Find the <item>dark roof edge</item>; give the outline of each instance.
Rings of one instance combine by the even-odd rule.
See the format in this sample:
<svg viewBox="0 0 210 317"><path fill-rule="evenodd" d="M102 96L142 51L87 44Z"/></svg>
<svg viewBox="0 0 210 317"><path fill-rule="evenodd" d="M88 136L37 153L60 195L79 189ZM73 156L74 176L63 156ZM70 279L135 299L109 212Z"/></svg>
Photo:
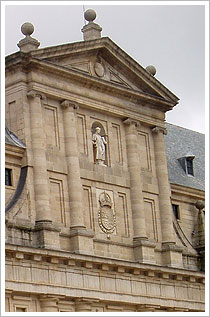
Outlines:
<svg viewBox="0 0 210 317"><path fill-rule="evenodd" d="M25 149L26 147L26 145L20 140L19 139L15 134L8 129L7 124L5 124L5 143L8 144L12 145Z"/></svg>
<svg viewBox="0 0 210 317"><path fill-rule="evenodd" d="M202 134L200 135L205 135L205 133L202 133L188 128L184 127L174 124L168 122L164 122L167 124L165 125L171 125L171 126L186 130L191 131L195 133Z"/></svg>

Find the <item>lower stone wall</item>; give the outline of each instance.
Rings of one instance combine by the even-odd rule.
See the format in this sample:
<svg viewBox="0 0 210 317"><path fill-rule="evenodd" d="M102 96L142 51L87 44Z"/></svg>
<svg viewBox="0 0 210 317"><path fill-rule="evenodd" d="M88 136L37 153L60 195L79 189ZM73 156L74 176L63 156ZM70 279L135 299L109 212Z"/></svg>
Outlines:
<svg viewBox="0 0 210 317"><path fill-rule="evenodd" d="M77 298L48 295L37 295L26 293L15 292L7 290L6 293L6 312L194 312L199 311L197 310L189 309L185 307L168 307L165 305L139 304L133 305L129 303L117 303L110 301L104 301L97 299L93 298L93 299L81 297Z"/></svg>
<svg viewBox="0 0 210 317"><path fill-rule="evenodd" d="M204 311L204 289L204 273L186 270L153 265L143 264L135 262L106 259L85 255L79 255L58 251L44 250L27 247L20 247L7 245L6 249L7 253L6 262L6 311L24 310L29 311L144 311Z"/></svg>

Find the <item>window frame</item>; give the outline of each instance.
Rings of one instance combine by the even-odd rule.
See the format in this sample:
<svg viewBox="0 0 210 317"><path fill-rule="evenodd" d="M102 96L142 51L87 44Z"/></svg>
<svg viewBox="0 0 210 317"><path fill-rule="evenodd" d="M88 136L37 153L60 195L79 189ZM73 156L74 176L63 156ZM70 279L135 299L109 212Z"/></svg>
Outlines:
<svg viewBox="0 0 210 317"><path fill-rule="evenodd" d="M192 159L186 158L186 171L187 175L194 176L193 161Z"/></svg>
<svg viewBox="0 0 210 317"><path fill-rule="evenodd" d="M26 306L21 305L17 304L19 305L15 305L15 312L19 313L22 312L28 312L28 307ZM17 309L22 309L22 311L17 311Z"/></svg>
<svg viewBox="0 0 210 317"><path fill-rule="evenodd" d="M180 220L181 219L180 214L180 206L178 204L172 203L172 207L173 213L176 219L176 220ZM174 207L176 206L176 211Z"/></svg>
<svg viewBox="0 0 210 317"><path fill-rule="evenodd" d="M5 167L5 186L9 187L9 188L13 187L13 170L11 168ZM9 183L6 183L8 177L9 175ZM6 176L6 171L9 171L8 176Z"/></svg>

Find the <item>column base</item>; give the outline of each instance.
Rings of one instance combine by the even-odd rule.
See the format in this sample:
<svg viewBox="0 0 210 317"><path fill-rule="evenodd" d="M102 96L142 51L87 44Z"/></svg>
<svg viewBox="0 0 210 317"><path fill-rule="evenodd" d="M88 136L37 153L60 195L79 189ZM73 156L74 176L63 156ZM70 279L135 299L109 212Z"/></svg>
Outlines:
<svg viewBox="0 0 210 317"><path fill-rule="evenodd" d="M134 251L135 259L141 263L150 264L156 264L155 253L155 248L156 244L155 242L144 239L139 238L135 238L133 239Z"/></svg>
<svg viewBox="0 0 210 317"><path fill-rule="evenodd" d="M80 228L71 228L70 231L70 239L71 251L74 251L75 253L84 254L94 255L93 242L94 232L91 230L84 229Z"/></svg>
<svg viewBox="0 0 210 317"><path fill-rule="evenodd" d="M162 243L162 264L171 267L183 267L183 261L182 256L183 248L177 246L176 244L172 243Z"/></svg>
<svg viewBox="0 0 210 317"><path fill-rule="evenodd" d="M52 249L59 250L60 248L60 238L59 234L61 229L51 223L53 222L48 221L46 222L38 222L38 220L35 224L35 226L34 230L36 233L36 237L37 247L42 248L48 249Z"/></svg>

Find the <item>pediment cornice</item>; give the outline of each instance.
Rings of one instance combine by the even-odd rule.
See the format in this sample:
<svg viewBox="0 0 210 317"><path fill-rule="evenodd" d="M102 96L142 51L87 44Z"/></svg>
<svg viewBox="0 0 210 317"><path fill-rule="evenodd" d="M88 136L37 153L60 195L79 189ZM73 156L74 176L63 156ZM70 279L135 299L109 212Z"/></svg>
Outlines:
<svg viewBox="0 0 210 317"><path fill-rule="evenodd" d="M146 99L154 104L163 104L166 111L171 109L177 104L179 99L169 90L125 52L110 39L107 37L89 41L84 41L66 44L40 49L26 53L19 52L7 57L6 60L6 68L13 64L17 66L18 62L17 61L21 62L26 69L36 64L35 66L49 71L54 69L58 75L59 73L65 73L67 77L71 76L79 78L88 85L88 81L92 85L94 81L97 88L106 86L107 92L110 91L117 93L117 91L122 93L126 96L137 96L137 99ZM82 55L88 56L94 53L97 59L99 57L109 62L110 66L108 68L112 79L111 83L107 82L101 77L95 78L82 69L83 66L75 63L66 67L59 63L60 60L69 58L71 59ZM117 74L121 72L128 78L127 82L117 75ZM129 84L129 77L132 83L136 83L136 87Z"/></svg>
<svg viewBox="0 0 210 317"><path fill-rule="evenodd" d="M64 78L69 81L78 82L79 85L85 85L86 88L90 87L89 88L109 94L121 97L130 101L137 104L150 104L151 106L158 107L158 109L163 111L167 111L173 109L174 103L161 97L151 95L137 90L131 89L127 87L122 87L114 83L111 83L102 79L91 76L90 75L81 73L73 69L69 69L65 67L52 63L48 61L42 61L32 58L31 58L28 64L28 71L34 69L34 71L39 70L47 74L47 72L53 76L57 76L57 78Z"/></svg>

